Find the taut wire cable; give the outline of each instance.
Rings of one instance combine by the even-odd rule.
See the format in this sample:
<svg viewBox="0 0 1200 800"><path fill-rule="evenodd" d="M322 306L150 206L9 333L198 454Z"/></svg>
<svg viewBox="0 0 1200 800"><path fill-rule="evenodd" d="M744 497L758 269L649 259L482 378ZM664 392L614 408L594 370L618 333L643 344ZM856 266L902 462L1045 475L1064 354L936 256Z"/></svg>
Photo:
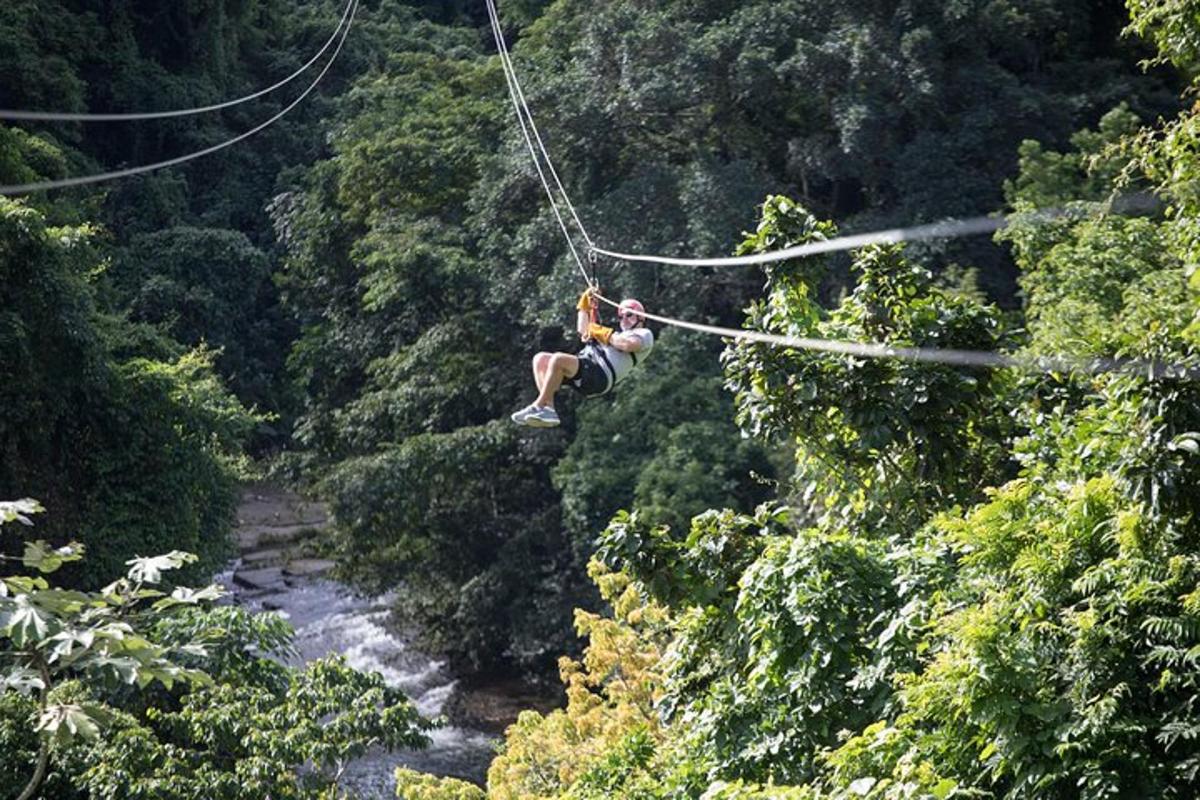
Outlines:
<svg viewBox="0 0 1200 800"><path fill-rule="evenodd" d="M1107 357L1081 358L1059 356L1047 357L1025 356L994 352L890 345L871 342L865 343L782 335L708 325L639 311L639 315L666 325L724 337L736 341L753 341L775 346L863 358L884 358L982 368L1012 368L1029 373L1049 374L1079 372L1091 375L1122 373L1154 379L1169 378L1200 379L1200 369L1151 361ZM597 293L596 297L608 305L619 308L620 304Z"/></svg>
<svg viewBox="0 0 1200 800"><path fill-rule="evenodd" d="M1003 229L1009 224L1006 219L994 216L979 216L961 220L948 220L932 223L842 236L825 240L811 242L786 249L743 256L708 258L685 258L621 253L593 247L594 253L629 262L655 263L668 265L698 267L714 267L760 265L801 257L850 250L872 245L945 238L953 238L990 233ZM1091 204L1120 212L1150 211L1161 207L1160 200L1143 192L1111 198L1107 203ZM1077 209L1061 207L1034 211L1021 212L1018 216L1027 220L1047 221L1078 213Z"/></svg>
<svg viewBox="0 0 1200 800"><path fill-rule="evenodd" d="M486 0L492 29L509 92L525 141L533 159L536 170L551 206L552 210L580 272L589 287L594 285L585 268L557 204L553 191L547 179L526 122L526 117L522 110L517 92L514 88L515 74L505 56L507 52L497 10L492 0ZM532 123L531 116L528 122Z"/></svg>
<svg viewBox="0 0 1200 800"><path fill-rule="evenodd" d="M240 105L268 94L290 83L316 63L335 41L355 4L355 0L348 1L337 26L322 48L304 65L287 77L266 88L245 96L215 104L199 107L151 112L109 113L55 112L0 109L0 119L19 121L51 121L98 122L136 121L183 117L216 111Z"/></svg>
<svg viewBox="0 0 1200 800"><path fill-rule="evenodd" d="M542 155L569 212L590 250L595 250L595 246L573 205L540 134L515 70L507 44L504 38L497 9L494 0L487 0L491 15L495 21L500 56L506 65L515 93Z"/></svg>
<svg viewBox="0 0 1200 800"><path fill-rule="evenodd" d="M652 255L625 254L594 247L594 253L629 262L654 263L679 266L710 267L761 265L806 256L854 249L875 244L886 244L940 238L950 238L994 232L1006 226L1005 220L997 217L977 217L965 220L953 220L902 228L889 229L816 241L781 250L742 256L711 258L681 258Z"/></svg>
<svg viewBox="0 0 1200 800"><path fill-rule="evenodd" d="M313 82L292 102L265 122L235 137L204 149L167 160L126 169L78 177L6 186L0 186L0 195L15 195L95 183L118 179L177 165L220 151L246 139L275 123L303 101L319 84L339 55L351 29L360 0L353 0L351 13L334 53Z"/></svg>

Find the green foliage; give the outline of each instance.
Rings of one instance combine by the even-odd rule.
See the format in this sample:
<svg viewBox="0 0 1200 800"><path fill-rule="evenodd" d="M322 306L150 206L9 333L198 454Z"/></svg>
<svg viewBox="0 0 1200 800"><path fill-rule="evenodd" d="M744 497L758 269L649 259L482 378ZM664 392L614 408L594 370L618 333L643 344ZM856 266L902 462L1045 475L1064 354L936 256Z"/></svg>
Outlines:
<svg viewBox="0 0 1200 800"><path fill-rule="evenodd" d="M417 613L460 661L482 665L484 649L507 640L505 662L547 666L549 654L564 646L570 606L596 602L583 576L590 540L615 510L631 507L685 532L691 515L715 505L748 512L767 497L777 443L744 440L729 425L728 405L714 385L713 353L690 337L663 336L660 349L610 401L563 405L565 438L551 433L498 448L464 445L470 461L454 449L529 400L528 358L537 351L570 349L561 334L579 279L529 162L477 9L456 3L383 3L365 13L356 50L346 55L365 72L338 106L329 157L287 180L271 211L286 254L281 286L302 330L289 364L306 401L295 432L302 450L292 468L323 480L364 578L403 574L440 595ZM727 252L765 195L784 190L850 229L984 211L997 205L1021 140L1035 134L1056 146L1123 95L1140 114L1160 111L1159 77L1140 77L1117 34L1123 22L1114 9L1087 3L890 6L866 1L817 7L802 0L638 3L539 2L501 3L517 69L559 172L595 240L634 250L681 254ZM987 374L909 365L877 377L869 364L813 361L807 393L825 364L834 392L810 414L809 428L845 437L820 465L820 491L795 506L903 528L954 502L970 502L1009 468L999 441L1007 424ZM827 326L830 334L992 349L1004 341L995 310L932 286L923 269L970 262L984 287L1011 300L1004 254L978 238L973 243L914 247L911 263L892 251L863 257L864 290ZM761 274L620 269L601 262L600 279L610 294L630 294L679 316L733 324L760 286ZM386 463L427 498L426 477L466 476L461 506L477 514L417 519L417 507L368 497L366 475L399 492L401 484L381 476ZM787 226L809 221L769 202L753 249L804 238ZM812 275L811 300L849 281L836 264ZM871 304L892 302L899 313L881 331L867 322ZM816 415L845 404L858 418L819 422ZM905 494L900 476L929 470L918 491ZM506 525L509 502L524 506L519 533ZM537 610L534 619L495 610L501 604ZM891 505L869 508L867 495L887 491ZM909 309L899 292L910 289L924 300ZM461 537L467 546L449 562L450 544ZM872 472L869 492L850 485ZM876 382L892 388L871 403Z"/></svg>
<svg viewBox="0 0 1200 800"><path fill-rule="evenodd" d="M1146 109L1148 83L1112 65L1130 59L1116 36L1124 18L1116 8L1074 3L1036 6L1007 3L957 6L929 3L902 6L859 1L817 6L804 2L664 3L652 9L616 0L595 4L559 2L525 33L514 51L533 109L554 108L539 121L576 190L597 241L620 240L631 252L720 253L752 221L751 208L766 193L783 189L823 216L835 216L851 229L983 212L996 206L1000 182L1014 171L1014 145L1032 135L1058 143L1124 95ZM983 262L989 289L1007 294L1004 257L984 243L951 242L921 247L940 261ZM694 283L674 278L661 301L674 308L691 306ZM489 191L490 220L512 216L502 201L514 191L503 185ZM544 289L560 290L570 266L562 259ZM524 227L544 240L555 232L540 218ZM635 277L635 294L654 285L653 275Z"/></svg>
<svg viewBox="0 0 1200 800"><path fill-rule="evenodd" d="M281 311L271 273L276 267L270 219L263 209L277 192L276 178L288 168L311 161L320 151L328 105L321 95L340 91L339 77L362 69L357 34L314 94L281 121L241 145L170 170L81 189L37 195L29 200L58 224L87 221L103 227L117 290L101 292L104 310L162 323L184 348L162 336L117 336L121 356L138 355L166 360L205 341L221 350L217 369L243 403L285 417L283 428L259 427L254 450L285 444L296 401L283 373L294 325ZM242 2L235 0L206 0L167 7L139 0L115 4L19 1L6 4L0 18L0 102L5 108L106 112L165 110L213 104L262 89L300 67L331 34L343 4L325 0ZM94 172L169 159L232 138L277 112L295 93L296 84L229 111L132 124L25 123L0 130L0 175L6 184ZM356 34L370 28L373 11L364 9Z"/></svg>
<svg viewBox="0 0 1200 800"><path fill-rule="evenodd" d="M21 796L160 799L329 798L337 796L337 784L345 764L372 748L423 747L428 726L399 692L385 686L381 675L358 673L338 657L312 662L302 670L289 669L272 658L290 652L292 631L278 616L254 617L235 607L208 608L223 593L220 587L160 589L165 573L197 559L178 550L161 556L130 559L127 575L94 594L58 589L39 576L11 575L0 580L0 734L0 774L7 775L5 797L27 785ZM39 542L27 542L23 566L41 573L54 572L57 561L76 561L84 557L78 543L51 553ZM41 509L30 500L0 504L4 520L29 521L23 516Z"/></svg>
<svg viewBox="0 0 1200 800"><path fill-rule="evenodd" d="M924 638L931 655L922 669L898 676L904 712L852 739L830 758L835 786L872 778L871 797L908 797L915 790L951 784L1008 797L1186 796L1196 771L1196 753L1186 737L1194 724L1191 691L1175 672L1194 644L1189 609L1195 541L1197 466L1188 444L1197 426L1196 391L1189 382L1108 376L1075 385L1056 379L1026 381L1020 413L1030 430L1014 447L1025 476L992 492L990 500L966 514L952 513L934 523L931 534L956 554L957 569L931 598ZM1129 220L1080 207L1080 214L1039 229L1020 216L1010 232L1029 297L1030 346L1036 351L1128 355L1194 365L1198 350L1188 331L1196 318L1196 294L1189 289L1175 220ZM1062 179L1033 163L1011 190L1017 208ZM1172 154L1176 181L1197 167ZM1078 137L1080 147L1102 147L1093 137ZM1087 151L1059 158L1086 164Z"/></svg>
<svg viewBox="0 0 1200 800"><path fill-rule="evenodd" d="M353 275L354 270L340 254L345 233L367 223L349 216L339 225L317 203L325 186L288 206L283 226L294 232L288 278L292 298L318 295L325 312L315 316L291 358L311 400L296 433L307 450L302 464L316 475L346 536L337 542L352 575L377 588L392 588L401 576L412 583L404 611L426 631L429 644L450 654L457 664L479 667L503 661L546 666L548 653L567 648L566 627L579 570L571 576L552 497L547 497L548 464L559 444L547 448L527 447L509 426L497 423L529 381L524 353L496 335L495 325L474 296L477 285L446 226L431 218L407 236L399 222L381 214L361 246L369 271L361 283L329 289L331 263ZM348 141L348 161L360 158L371 139ZM347 196L359 188L360 181L344 185Z"/></svg>
<svg viewBox="0 0 1200 800"><path fill-rule="evenodd" d="M153 639L178 648L191 641L203 648L203 655L184 659L189 665L201 667L218 682L229 683L243 682L279 691L285 689L291 672L279 661L261 656L268 654L274 657L294 657L293 630L287 621L275 614L253 614L238 606L219 606L211 608L197 609L185 607L178 609L171 615L154 620Z"/></svg>
<svg viewBox="0 0 1200 800"><path fill-rule="evenodd" d="M30 182L44 178L63 178L66 170L65 158L62 151L43 139L16 128L0 128L0 176L6 184L16 184Z"/></svg>
<svg viewBox="0 0 1200 800"><path fill-rule="evenodd" d="M1061 153L1047 150L1041 142L1032 139L1023 141L1019 148L1019 172L1015 178L1005 182L1005 198L1017 213L1052 209L1066 211L1088 201L1098 202L1107 199L1126 163L1115 151L1122 141L1137 132L1140 120L1123 102L1101 117L1095 130L1085 129L1070 136L1072 150ZM1053 231L1055 220L1040 217L1030 221L1038 223L1018 226L1024 238ZM1061 222L1068 225L1071 218L1069 214ZM1003 238L1008 237L1009 225Z"/></svg>
<svg viewBox="0 0 1200 800"><path fill-rule="evenodd" d="M611 572L598 561L589 563L589 572L604 599L613 606L613 619L577 610L575 620L577 633L589 639L581 661L560 658L560 676L566 687L567 707L543 715L526 710L508 730L505 744L488 771L488 795L499 800L531 800L567 794L574 797L643 796L633 785L653 783L651 757L664 740L664 731L654 707L661 690L661 676L657 673L665 631L665 610L645 595L625 574Z"/></svg>
<svg viewBox="0 0 1200 800"><path fill-rule="evenodd" d="M83 60L91 55L101 27L99 20L84 14L57 13L45 14L46 8L33 0L16 0L6 4L0 18L0 84L4 88L4 106L10 108L61 109L71 111L82 110L86 83L72 67L71 58Z"/></svg>
<svg viewBox="0 0 1200 800"><path fill-rule="evenodd" d="M526 665L545 658L548 640L565 650L569 645L560 618L570 610L562 604L565 564L570 555L550 513L530 510L526 500L545 484L545 465L523 456L524 442L507 420L450 432L415 435L376 454L342 462L326 479L322 490L334 498L331 509L341 525L336 544L349 574L371 587L388 590L402 580L408 589L400 600L400 610L418 625L429 646L446 653L462 665L478 669L502 664L501 654Z"/></svg>
<svg viewBox="0 0 1200 800"><path fill-rule="evenodd" d="M226 562L233 549L228 533L236 500L235 484L240 445L258 420L229 395L213 372L210 352L194 351L169 364L137 358L117 367L112 396L114 409L105 409L95 424L96 458L89 465L96 477L80 488L89 488L87 514L95 528L85 538L98 569L133 553L152 551L166 541L187 548L201 556L195 570L183 573L191 580ZM151 424L122 427L120 422L140 419Z"/></svg>
<svg viewBox="0 0 1200 800"><path fill-rule="evenodd" d="M230 388L244 403L279 409L282 399L273 396L269 378L282 369L287 342L281 337L287 330L269 311L271 286L268 257L243 234L228 230L179 227L134 237L127 248L123 249L106 275L114 285L117 305L127 311L131 320L156 325L172 339L190 348L206 344L219 352L215 363L222 375L228 376Z"/></svg>
<svg viewBox="0 0 1200 800"><path fill-rule="evenodd" d="M1194 0L1126 0L1131 19L1127 31L1151 39L1158 49L1157 60L1163 62L1171 62L1195 75L1200 57L1200 34L1197 29L1196 16L1199 10Z"/></svg>
<svg viewBox="0 0 1200 800"><path fill-rule="evenodd" d="M872 643L882 630L885 610L896 603L886 587L890 575L881 545L849 536L790 531L786 511L763 507L754 518L709 512L696 518L687 541L671 541L663 531L646 530L636 519L618 517L603 537L600 555L611 564L624 566L655 597L675 611L674 638L664 663L666 692L660 707L686 739L685 749L710 783L720 777L745 777L793 782L811 776L813 759L819 748L831 745L838 730L875 719L888 699L888 688L861 675L876 655Z"/></svg>
<svg viewBox="0 0 1200 800"><path fill-rule="evenodd" d="M131 329L98 310L92 283L101 259L94 247L95 230L89 227L52 227L42 213L19 203L0 199L0 296L5 310L0 313L0 384L0 482L16 493L39 494L64 512L49 530L49 541L61 543L82 518L90 521L84 538L98 575L113 574L130 556L162 549L166 543L196 552L202 558L184 579L210 573L229 555L227 533L234 502L233 485L241 443L258 420L227 393L212 370L213 353L203 349L175 354L167 361L118 357ZM100 578L68 571L70 581L96 586Z"/></svg>
<svg viewBox="0 0 1200 800"><path fill-rule="evenodd" d="M833 524L850 521L881 533L906 530L920 524L933 510L972 498L1005 468L1002 443L1007 427L1002 404L1006 381L1004 374L894 359L863 359L743 342L726 352L725 362L729 386L736 391L739 420L755 436L783 435L796 442L795 504L810 518ZM854 291L829 313L815 302L820 269L811 262L775 268L768 286L768 299L750 306L749 317L753 328L800 337L879 342L900 346L992 351L1005 342L999 315L993 308L934 287L930 273L904 258L900 246L870 247L854 255L853 267L859 278ZM749 252L821 239L835 234L831 224L817 222L804 209L783 198L770 199L758 230L742 247Z"/></svg>
<svg viewBox="0 0 1200 800"><path fill-rule="evenodd" d="M145 639L136 624L147 608L160 613L180 604L194 604L221 596L216 586L196 593L181 587L169 595L155 588L161 581L162 570L177 568L194 555L175 553L155 559L133 559L127 578L120 579L98 593L89 594L52 587L44 578L13 574L0 579L0 639L5 645L0 661L0 685L5 696L12 691L26 698L36 693L36 703L32 704L33 730L40 738L34 771L24 776L22 796L31 796L44 779L51 748L65 748L80 740L97 742L113 711L102 702L67 702L52 695L56 687L76 677L110 691L123 683L143 689L156 680L169 690L176 682L202 683L211 679L204 673L179 664L173 651ZM26 543L22 566L48 575L64 563L83 559L83 546L76 542L52 552L40 541ZM30 524L20 513L41 510L34 502L5 503L15 511L3 515ZM10 710L20 717L31 715L18 703Z"/></svg>
<svg viewBox="0 0 1200 800"><path fill-rule="evenodd" d="M287 688L282 693L252 685L220 684L186 695L177 711L149 709L146 724L122 726L89 759L88 769L78 778L94 798L307 798L334 797L339 776L347 763L373 747L420 747L426 742L417 714L398 692L386 687L380 675L357 673L336 656L308 663L303 671L290 675Z"/></svg>

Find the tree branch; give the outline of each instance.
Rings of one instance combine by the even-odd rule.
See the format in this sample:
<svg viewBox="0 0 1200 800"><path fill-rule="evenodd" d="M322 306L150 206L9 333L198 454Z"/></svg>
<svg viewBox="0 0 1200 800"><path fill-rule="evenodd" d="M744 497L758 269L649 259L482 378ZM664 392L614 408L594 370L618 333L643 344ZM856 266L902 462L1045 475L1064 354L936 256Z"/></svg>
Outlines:
<svg viewBox="0 0 1200 800"><path fill-rule="evenodd" d="M43 781L47 770L49 753L49 738L42 734L37 763L34 773L29 782L16 800L30 800L38 789ZM50 676L46 665L40 654L36 654L39 669L43 679L43 685L39 697L39 710L44 713L47 705L47 698L50 685Z"/></svg>

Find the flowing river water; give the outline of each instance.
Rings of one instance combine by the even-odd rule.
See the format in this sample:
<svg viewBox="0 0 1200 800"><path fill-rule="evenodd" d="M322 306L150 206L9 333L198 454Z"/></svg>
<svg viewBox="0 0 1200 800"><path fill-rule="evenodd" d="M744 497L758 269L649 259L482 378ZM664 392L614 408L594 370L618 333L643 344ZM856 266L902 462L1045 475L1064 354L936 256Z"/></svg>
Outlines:
<svg viewBox="0 0 1200 800"><path fill-rule="evenodd" d="M389 597L364 597L325 576L332 563L301 556L296 545L328 523L323 509L275 488L257 486L246 491L239 509L238 537L242 554L217 580L233 592L233 600L251 610L275 612L285 617L295 627L296 665L331 654L342 654L355 669L379 672L390 686L403 690L423 716L434 719L444 713L457 684L442 662L418 652L408 639L386 624L390 613ZM423 751L373 752L351 764L341 784L361 798L395 798L393 770L400 765L436 775L456 777L482 784L499 737L473 727L448 724L430 732L431 745Z"/></svg>

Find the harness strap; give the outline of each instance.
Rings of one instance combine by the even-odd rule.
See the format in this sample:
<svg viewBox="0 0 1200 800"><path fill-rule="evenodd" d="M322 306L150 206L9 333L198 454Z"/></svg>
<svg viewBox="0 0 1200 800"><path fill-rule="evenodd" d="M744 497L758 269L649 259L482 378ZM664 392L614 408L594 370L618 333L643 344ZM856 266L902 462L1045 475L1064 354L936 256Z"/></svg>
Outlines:
<svg viewBox="0 0 1200 800"><path fill-rule="evenodd" d="M606 392L612 389L616 382L616 372L607 355L602 348L593 346L593 351L599 356L602 366L608 377L608 388L605 390Z"/></svg>

